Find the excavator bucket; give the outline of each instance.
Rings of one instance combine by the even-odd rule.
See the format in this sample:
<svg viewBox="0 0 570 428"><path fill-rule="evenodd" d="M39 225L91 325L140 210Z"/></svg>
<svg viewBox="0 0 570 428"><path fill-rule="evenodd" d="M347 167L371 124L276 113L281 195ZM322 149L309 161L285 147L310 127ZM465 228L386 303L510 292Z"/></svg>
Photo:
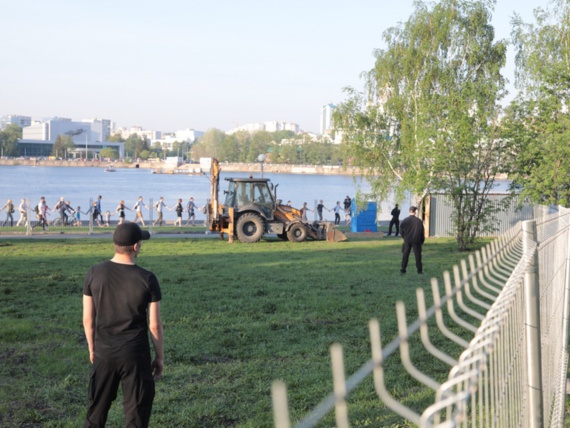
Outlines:
<svg viewBox="0 0 570 428"><path fill-rule="evenodd" d="M347 238L345 234L341 231L335 228L331 227L331 228L327 229L326 236L326 240L330 242L338 242L345 241Z"/></svg>

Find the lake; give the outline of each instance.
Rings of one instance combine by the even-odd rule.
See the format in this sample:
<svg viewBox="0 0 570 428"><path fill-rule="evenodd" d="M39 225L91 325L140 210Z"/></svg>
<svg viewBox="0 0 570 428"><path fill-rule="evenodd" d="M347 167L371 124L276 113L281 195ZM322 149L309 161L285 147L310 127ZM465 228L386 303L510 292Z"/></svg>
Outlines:
<svg viewBox="0 0 570 428"><path fill-rule="evenodd" d="M139 196L143 196L144 202L148 205L151 198L155 203L162 195L168 207L174 207L178 198L182 198L185 205L191 196L200 208L210 198L210 175L153 174L150 169L119 168L114 172L105 172L103 168L25 166L0 166L0 206L4 205L8 199L12 199L15 205L19 205L21 198L29 199L32 208L38 203L41 196L45 196L49 207L53 208L62 195L74 208L81 206L83 212L88 209L90 199L96 200L98 195L102 195L102 210L114 212L121 198L127 206L132 208ZM274 185L278 184L277 197L285 202L290 200L293 206L300 208L305 201L312 210L321 198L327 208L332 208L338 201L342 202L347 195L354 197L358 187L352 177L339 175L283 174L265 173L263 178L269 178ZM223 190L227 187L223 177L245 177L250 173L222 172L220 183L220 200L224 199ZM381 205L380 220L390 219L389 212L394 201L387 201ZM177 217L174 211L167 211L163 214L167 220L173 220ZM325 218L332 221L335 215L331 212L325 211ZM369 191L370 187L365 181L361 186L364 192ZM127 211L127 219L134 220L134 214ZM196 213L197 220L204 220L204 214ZM117 220L119 215L115 214L112 220ZM409 205L404 203L403 208Z"/></svg>

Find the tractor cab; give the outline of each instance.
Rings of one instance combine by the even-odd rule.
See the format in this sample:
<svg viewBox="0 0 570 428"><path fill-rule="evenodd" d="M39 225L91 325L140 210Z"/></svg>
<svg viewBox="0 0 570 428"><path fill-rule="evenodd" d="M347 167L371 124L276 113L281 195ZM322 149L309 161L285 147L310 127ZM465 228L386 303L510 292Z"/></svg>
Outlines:
<svg viewBox="0 0 570 428"><path fill-rule="evenodd" d="M227 209L233 207L236 213L255 211L267 220L273 220L275 208L275 201L270 189L269 179L251 178L225 178L229 182L228 188L225 192L226 196L224 207L224 214L227 214Z"/></svg>

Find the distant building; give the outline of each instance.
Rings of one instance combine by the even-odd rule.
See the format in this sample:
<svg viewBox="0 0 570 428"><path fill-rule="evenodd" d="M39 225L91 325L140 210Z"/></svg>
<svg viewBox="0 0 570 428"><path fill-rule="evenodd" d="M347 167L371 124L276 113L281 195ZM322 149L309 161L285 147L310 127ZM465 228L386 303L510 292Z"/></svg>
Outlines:
<svg viewBox="0 0 570 428"><path fill-rule="evenodd" d="M150 140L153 143L159 143L163 149L172 150L173 146L175 142L183 143L186 142L191 144L195 142L197 138L201 137L204 133L201 131L197 131L193 129L187 129L183 130L179 130L174 133L163 133L162 138Z"/></svg>
<svg viewBox="0 0 570 428"><path fill-rule="evenodd" d="M320 132L322 136L326 134L330 135L333 130L333 121L332 119L333 113L336 107L334 104L330 103L325 105L321 108L320 119Z"/></svg>
<svg viewBox="0 0 570 428"><path fill-rule="evenodd" d="M91 119L83 121L74 121L68 118L59 118L55 117L44 121L35 121L29 126L24 127L22 131L22 138L18 143L19 150L21 156L32 157L43 157L51 155L52 147L59 135L66 135L71 137L76 147L75 149L66 154L62 154L62 157L85 157L87 153L98 154L103 148L110 147L116 149L120 157L124 158L124 143L106 142L110 132L111 123L109 120Z"/></svg>
<svg viewBox="0 0 570 428"><path fill-rule="evenodd" d="M145 130L140 126L133 126L130 128L120 128L115 131L115 134L119 134L124 140L128 139L131 135L136 135L143 139L147 139L151 141L157 140L161 139L162 135L161 131Z"/></svg>
<svg viewBox="0 0 570 428"><path fill-rule="evenodd" d="M226 134L230 135L240 131L245 131L251 134L261 131L273 132L284 131L291 131L296 134L300 134L300 129L299 124L280 121L269 121L262 123L252 123L238 126L226 132Z"/></svg>
<svg viewBox="0 0 570 428"><path fill-rule="evenodd" d="M0 118L0 130L1 130L12 124L16 124L22 128L31 125L32 121L31 117L27 116L13 115L8 115Z"/></svg>

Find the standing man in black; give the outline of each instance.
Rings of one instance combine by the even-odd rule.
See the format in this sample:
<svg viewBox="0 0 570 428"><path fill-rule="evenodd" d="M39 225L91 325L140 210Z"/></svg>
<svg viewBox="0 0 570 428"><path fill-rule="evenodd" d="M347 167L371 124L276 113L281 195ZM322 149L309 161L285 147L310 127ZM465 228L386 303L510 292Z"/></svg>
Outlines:
<svg viewBox="0 0 570 428"><path fill-rule="evenodd" d="M395 204L395 208L391 211L391 214L392 218L389 224L389 231L387 236L391 236L393 226L395 226L395 230L396 230L395 236L398 236L399 232L400 221L399 220L400 210L398 204Z"/></svg>
<svg viewBox="0 0 570 428"><path fill-rule="evenodd" d="M161 290L156 275L136 265L135 260L141 249L142 241L150 238L149 232L142 230L137 224L128 222L117 226L113 236L115 254L112 259L93 266L86 276L83 292L83 323L92 366L88 392L89 405L84 426L101 428L105 426L109 410L116 397L118 388L121 383L123 395L123 409L126 427L148 427L155 393L154 381L161 377L164 365L163 344L163 331L160 313ZM152 361L149 340L149 331L156 357Z"/></svg>
<svg viewBox="0 0 570 428"><path fill-rule="evenodd" d="M423 268L421 254L422 248L425 238L425 231L423 223L417 216L417 209L415 206L411 206L409 210L409 216L403 220L400 226L401 237L405 240L402 249L402 259L400 273L405 274L410 253L413 248L415 259L418 275L423 273Z"/></svg>

